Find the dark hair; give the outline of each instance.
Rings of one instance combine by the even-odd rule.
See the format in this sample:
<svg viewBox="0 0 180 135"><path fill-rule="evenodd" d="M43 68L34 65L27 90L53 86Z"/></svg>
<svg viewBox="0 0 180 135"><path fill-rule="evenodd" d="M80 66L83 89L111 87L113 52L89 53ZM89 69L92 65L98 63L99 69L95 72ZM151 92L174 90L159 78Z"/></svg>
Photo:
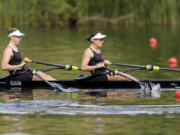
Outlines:
<svg viewBox="0 0 180 135"><path fill-rule="evenodd" d="M94 33L87 37L86 40L91 41L91 38L97 34L98 33L100 32L95 32L97 33Z"/></svg>
<svg viewBox="0 0 180 135"><path fill-rule="evenodd" d="M7 28L8 35L9 34L17 30L17 28L12 28L11 27Z"/></svg>

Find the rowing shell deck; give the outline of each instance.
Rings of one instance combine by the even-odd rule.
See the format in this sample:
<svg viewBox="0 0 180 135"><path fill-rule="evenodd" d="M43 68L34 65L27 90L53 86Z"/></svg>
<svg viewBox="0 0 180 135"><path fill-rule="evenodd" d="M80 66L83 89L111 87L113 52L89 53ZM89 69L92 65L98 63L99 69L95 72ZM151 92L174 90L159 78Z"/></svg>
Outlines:
<svg viewBox="0 0 180 135"><path fill-rule="evenodd" d="M139 89L141 88L139 84L135 82L129 81L110 81L106 82L102 81L91 81L73 80L60 80L56 81L50 81L61 85L65 88L69 88L86 89ZM25 88L40 89L47 88L51 88L50 86L43 81L0 81L0 90L3 88L11 88L16 87ZM156 84L160 84L161 88L168 89L176 89L180 88L180 81L178 80L148 80L152 83ZM142 80L142 82L147 82L147 80Z"/></svg>

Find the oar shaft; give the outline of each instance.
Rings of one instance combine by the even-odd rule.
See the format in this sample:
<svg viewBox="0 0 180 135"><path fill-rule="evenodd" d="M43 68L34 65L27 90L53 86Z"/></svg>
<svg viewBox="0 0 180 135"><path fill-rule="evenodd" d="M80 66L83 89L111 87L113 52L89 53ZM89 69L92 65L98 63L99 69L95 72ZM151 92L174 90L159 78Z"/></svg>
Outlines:
<svg viewBox="0 0 180 135"><path fill-rule="evenodd" d="M133 68L131 69L123 70L120 72L126 73L127 72L139 70L143 70L144 69L137 68Z"/></svg>
<svg viewBox="0 0 180 135"><path fill-rule="evenodd" d="M171 71L175 71L180 72L180 69L168 68L161 67L157 66L150 65L150 64L145 66L139 65L124 64L114 63L110 64L112 65L121 66L131 67L135 67L140 69L149 70L147 71L160 70Z"/></svg>
<svg viewBox="0 0 180 135"><path fill-rule="evenodd" d="M107 68L106 69L116 74L117 75L119 75L131 81L133 81L141 85L145 85L143 83L137 80L131 78L122 73L117 70L114 70Z"/></svg>
<svg viewBox="0 0 180 135"><path fill-rule="evenodd" d="M37 76L43 81L47 83L48 85L54 89L56 89L54 88L56 87L54 85L44 78L38 73L34 70L33 70L29 67L26 65L25 66L26 68L32 72L32 74L36 75ZM57 87L56 88L58 88L58 91L59 89L62 93L63 92L63 88L61 88L59 87L61 86Z"/></svg>
<svg viewBox="0 0 180 135"><path fill-rule="evenodd" d="M54 87L50 84L52 83L50 83L45 79L39 75L36 71L34 72L32 71L34 70L32 70L27 66L26 65L24 66L34 74L40 78L40 79L44 81L52 87Z"/></svg>
<svg viewBox="0 0 180 135"><path fill-rule="evenodd" d="M32 60L29 62L33 63L45 65L50 66L58 67L59 69L72 70L82 70L76 66L73 66L69 64L65 65L53 64L54 63L41 62Z"/></svg>
<svg viewBox="0 0 180 135"><path fill-rule="evenodd" d="M43 69L37 71L45 72L57 69L61 69L63 68L55 67L51 67L53 68Z"/></svg>
<svg viewBox="0 0 180 135"><path fill-rule="evenodd" d="M111 65L121 66L132 67L140 68L145 69L145 66L140 65L136 65L126 64L112 63Z"/></svg>
<svg viewBox="0 0 180 135"><path fill-rule="evenodd" d="M180 72L180 69L167 68L160 67L159 70L172 71L176 71Z"/></svg>
<svg viewBox="0 0 180 135"><path fill-rule="evenodd" d="M49 66L53 66L60 67L64 68L65 66L62 65L49 63L45 62L41 62L32 60L32 63L35 63Z"/></svg>

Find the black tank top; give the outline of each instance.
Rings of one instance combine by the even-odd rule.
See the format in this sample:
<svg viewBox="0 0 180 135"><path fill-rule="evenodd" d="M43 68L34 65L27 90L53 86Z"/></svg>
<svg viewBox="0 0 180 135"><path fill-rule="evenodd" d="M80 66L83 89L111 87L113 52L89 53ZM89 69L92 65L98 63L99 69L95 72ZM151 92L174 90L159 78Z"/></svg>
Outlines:
<svg viewBox="0 0 180 135"><path fill-rule="evenodd" d="M102 53L96 53L93 49L89 47L93 53L94 56L93 57L89 62L88 65L91 66L97 65L99 63L103 62L103 58L101 54ZM105 68L101 68L93 70L92 69L91 74L103 74L107 71L106 70Z"/></svg>
<svg viewBox="0 0 180 135"><path fill-rule="evenodd" d="M13 57L10 59L9 64L12 65L18 65L22 62L22 58L20 53L18 50L18 52L13 49L12 47L8 46L6 46L11 48L13 53ZM18 71L22 71L26 70L23 68L18 68L18 69L10 71L9 72L10 74L14 74L16 71L20 72Z"/></svg>

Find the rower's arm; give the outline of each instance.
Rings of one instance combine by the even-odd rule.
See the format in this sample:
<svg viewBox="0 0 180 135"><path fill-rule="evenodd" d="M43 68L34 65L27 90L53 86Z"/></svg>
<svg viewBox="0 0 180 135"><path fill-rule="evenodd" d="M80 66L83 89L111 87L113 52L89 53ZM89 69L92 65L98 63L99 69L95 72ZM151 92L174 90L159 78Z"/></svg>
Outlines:
<svg viewBox="0 0 180 135"><path fill-rule="evenodd" d="M3 53L2 61L1 66L2 70L11 71L11 70L15 70L15 69L23 67L23 65L26 63L22 62L21 64L17 65L10 65L9 62L13 55L12 50L8 47L6 48L5 49Z"/></svg>
<svg viewBox="0 0 180 135"><path fill-rule="evenodd" d="M84 51L82 62L81 65L81 70L84 71L90 71L100 68L104 67L104 63L100 63L96 65L92 66L89 66L88 64L90 60L93 56L92 50L91 52L89 48Z"/></svg>

